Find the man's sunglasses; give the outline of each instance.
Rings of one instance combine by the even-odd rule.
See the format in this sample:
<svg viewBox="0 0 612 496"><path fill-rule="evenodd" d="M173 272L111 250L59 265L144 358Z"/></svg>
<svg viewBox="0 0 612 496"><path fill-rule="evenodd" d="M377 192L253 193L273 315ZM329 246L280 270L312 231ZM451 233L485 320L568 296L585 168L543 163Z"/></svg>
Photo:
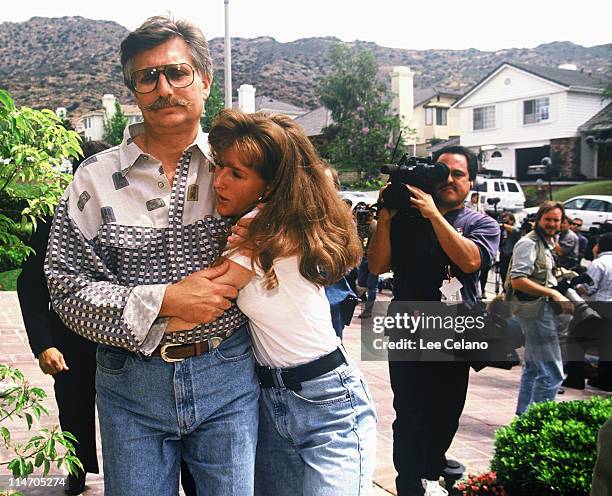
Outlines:
<svg viewBox="0 0 612 496"><path fill-rule="evenodd" d="M195 72L193 67L186 63L176 63L155 67L151 67L135 71L131 77L131 84L134 91L141 94L145 94L153 92L157 87L160 75L163 73L166 79L171 86L177 88L182 88L190 86L193 82Z"/></svg>

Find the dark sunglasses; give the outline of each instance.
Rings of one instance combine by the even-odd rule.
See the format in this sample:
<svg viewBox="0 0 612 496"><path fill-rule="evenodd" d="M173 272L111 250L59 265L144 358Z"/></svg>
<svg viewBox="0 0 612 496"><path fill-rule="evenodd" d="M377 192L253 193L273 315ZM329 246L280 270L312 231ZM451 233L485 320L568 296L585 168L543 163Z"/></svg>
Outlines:
<svg viewBox="0 0 612 496"><path fill-rule="evenodd" d="M160 75L163 74L170 85L176 88L182 88L190 86L193 83L195 71L193 67L186 63L174 63L156 67L151 67L135 71L131 77L131 83L134 91L141 94L146 94L156 90Z"/></svg>

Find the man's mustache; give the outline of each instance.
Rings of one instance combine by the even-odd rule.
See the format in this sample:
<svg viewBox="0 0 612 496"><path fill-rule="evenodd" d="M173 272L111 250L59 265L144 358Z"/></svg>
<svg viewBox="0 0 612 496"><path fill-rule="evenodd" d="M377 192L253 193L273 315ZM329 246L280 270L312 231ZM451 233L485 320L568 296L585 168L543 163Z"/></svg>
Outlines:
<svg viewBox="0 0 612 496"><path fill-rule="evenodd" d="M173 97L164 97L160 97L153 103L144 107L146 111L153 111L165 108L179 106L184 107L189 107L192 103L188 100L184 100L179 98Z"/></svg>

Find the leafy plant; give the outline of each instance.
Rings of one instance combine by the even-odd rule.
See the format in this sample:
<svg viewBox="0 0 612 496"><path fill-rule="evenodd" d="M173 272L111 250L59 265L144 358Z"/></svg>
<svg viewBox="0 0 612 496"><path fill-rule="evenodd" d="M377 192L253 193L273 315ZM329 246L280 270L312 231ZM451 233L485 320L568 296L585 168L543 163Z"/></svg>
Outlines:
<svg viewBox="0 0 612 496"><path fill-rule="evenodd" d="M127 125L128 120L123 111L119 102L120 101L115 100L115 109L114 113L110 119L104 119L104 131L103 140L112 146L118 145L122 142L124 130Z"/></svg>
<svg viewBox="0 0 612 496"><path fill-rule="evenodd" d="M218 113L224 108L224 97L216 80L213 80L211 84L210 94L205 103L205 114L201 119L201 124L204 132L209 132L213 122Z"/></svg>
<svg viewBox="0 0 612 496"><path fill-rule="evenodd" d="M11 252L11 256L21 261L31 250L18 233L36 225L36 219L52 214L62 193L70 180L70 176L59 172L60 164L69 157L76 157L82 153L79 136L76 132L65 129L60 118L50 110L46 109L40 111L26 107L16 108L13 99L7 91L0 89L0 203L3 207L0 217L0 247Z"/></svg>
<svg viewBox="0 0 612 496"><path fill-rule="evenodd" d="M60 431L57 426L51 429L40 429L37 434L24 443L13 442L10 429L6 425L9 420L20 419L25 422L30 431L34 420L39 421L41 414L47 415L49 411L41 404L46 394L41 388L31 387L28 381L18 369L12 368L4 364L0 364L0 441L8 454L8 459L0 459L0 467L5 465L15 479L29 476L37 469L42 469L43 477L49 473L52 464L56 464L58 469L65 465L69 473L76 475L78 469L83 470L82 464L75 454L75 448L73 443L77 441L71 433Z"/></svg>
<svg viewBox="0 0 612 496"><path fill-rule="evenodd" d="M365 50L354 53L346 46L338 44L331 48L330 56L333 66L332 72L322 80L318 90L321 103L331 111L334 123L322 130L329 141L322 151L338 169L350 169L358 171L360 180L372 180L378 176L378 169L384 164L389 162L401 127L399 117L392 114L390 110L391 98L384 83L378 79L378 66L372 52ZM404 148L402 139L395 157L400 157Z"/></svg>
<svg viewBox="0 0 612 496"><path fill-rule="evenodd" d="M487 472L482 474L468 474L467 477L457 482L454 487L462 496L505 496L506 492L502 486L498 484L496 472Z"/></svg>
<svg viewBox="0 0 612 496"><path fill-rule="evenodd" d="M496 471L498 480L512 496L542 496L547 495L576 496L589 494L596 454L596 441L598 430L612 414L612 397L605 398L595 397L585 401L578 400L560 403L548 402L534 404L522 415L516 418L509 426L499 429L496 433L494 456L491 465L492 470Z"/></svg>

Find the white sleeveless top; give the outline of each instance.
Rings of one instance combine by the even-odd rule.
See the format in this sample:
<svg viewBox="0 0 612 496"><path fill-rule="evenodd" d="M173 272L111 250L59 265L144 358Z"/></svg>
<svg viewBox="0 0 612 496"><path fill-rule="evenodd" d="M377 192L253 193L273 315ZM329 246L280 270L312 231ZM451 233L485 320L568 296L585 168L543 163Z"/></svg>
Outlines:
<svg viewBox="0 0 612 496"><path fill-rule="evenodd" d="M276 368L287 368L310 362L335 350L340 343L332 325L329 304L323 287L318 287L303 277L299 271L299 264L297 255L275 260L273 266L278 282L277 287L271 290L264 289L265 280L261 268L256 266L254 275L250 282L238 292L237 306L250 320L255 357L260 365ZM227 258L251 270L251 258L235 253Z"/></svg>

